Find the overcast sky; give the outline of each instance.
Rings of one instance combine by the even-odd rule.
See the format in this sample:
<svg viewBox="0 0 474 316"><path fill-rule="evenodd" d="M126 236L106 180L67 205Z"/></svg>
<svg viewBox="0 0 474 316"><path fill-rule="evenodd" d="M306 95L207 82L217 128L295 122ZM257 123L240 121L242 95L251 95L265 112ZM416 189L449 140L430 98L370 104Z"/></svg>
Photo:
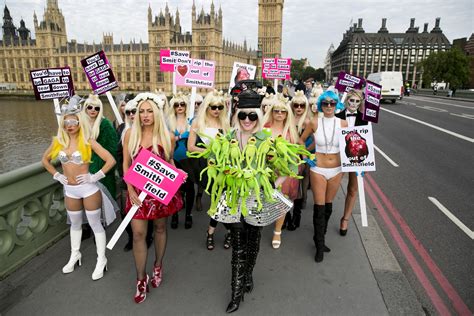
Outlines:
<svg viewBox="0 0 474 316"><path fill-rule="evenodd" d="M387 1L363 0L354 1L342 0L285 0L283 15L283 48L282 57L300 58L307 57L314 68L323 67L326 53L331 43L337 48L345 31L349 27L351 20L356 23L359 18L363 18L363 27L366 32L377 32L380 27L382 18L387 18L387 27L390 32L405 32L409 26L411 17L416 19L415 26L419 26L422 32L424 22L429 23L429 30L433 29L436 17L441 17L441 28L451 43L455 38L468 37L473 33L474 8L472 0L391 0ZM102 41L102 32L114 33L114 42L119 43L122 38L125 43L134 38L138 41L148 42L147 27L147 10L150 3L154 15L158 15L161 8L165 7L166 1L148 0L59 0L59 6L65 16L68 40L75 39L79 42L98 43ZM216 12L221 4L224 18L223 36L237 43L242 43L247 38L248 46L257 47L258 11L258 0L215 0ZM33 14L35 10L40 22L43 17L43 11L48 0L7 0L7 5L18 28L21 17L25 20L27 26L34 34ZM183 32L191 31L191 0L169 0L168 5L173 15L179 7ZM195 0L198 13L204 7L205 12L209 13L211 0Z"/></svg>

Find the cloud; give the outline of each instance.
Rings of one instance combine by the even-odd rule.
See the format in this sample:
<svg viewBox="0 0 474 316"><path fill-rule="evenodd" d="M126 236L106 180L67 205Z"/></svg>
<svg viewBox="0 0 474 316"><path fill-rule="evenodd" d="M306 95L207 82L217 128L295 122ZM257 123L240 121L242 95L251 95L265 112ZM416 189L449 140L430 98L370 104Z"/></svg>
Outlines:
<svg viewBox="0 0 474 316"><path fill-rule="evenodd" d="M469 37L473 30L473 2L469 0L422 0L418 1L406 0L391 0L387 1L363 0L357 1L341 0L336 2L331 0L305 1L300 0L291 0L284 3L282 57L300 58L307 57L313 67L323 67L327 51L331 43L337 48L345 31L349 26L351 19L355 24L358 18L363 18L363 26L366 32L377 32L380 27L382 18L387 18L387 27L390 32L405 32L409 26L411 17L416 19L416 24L422 31L424 22L429 22L429 31L433 28L436 17L441 17L441 28L449 40L462 37ZM102 42L102 34L106 32L114 34L114 42L119 43L121 39L126 43L133 39L148 42L147 25L147 11L150 2L154 17L160 13L160 5L164 12L165 2L142 0L80 0L80 6L76 0L59 0L59 6L66 20L68 40L75 39L80 42L97 43ZM224 19L223 37L237 43L243 43L245 38L249 46L256 48L258 32L258 0L220 1L214 1L216 12L222 6ZM15 25L19 27L19 21L22 16L28 28L33 31L33 10L41 21L43 17L43 11L48 0L16 0L7 4L14 20ZM183 32L191 31L191 0L168 0L170 12L174 15L178 7ZM203 8L206 13L210 11L211 0L196 0L197 13Z"/></svg>

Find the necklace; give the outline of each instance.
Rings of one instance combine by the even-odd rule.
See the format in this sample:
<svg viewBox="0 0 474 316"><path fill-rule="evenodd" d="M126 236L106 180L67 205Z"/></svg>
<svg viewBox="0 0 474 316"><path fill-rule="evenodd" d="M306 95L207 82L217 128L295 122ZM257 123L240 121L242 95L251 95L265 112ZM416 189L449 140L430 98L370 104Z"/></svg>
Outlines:
<svg viewBox="0 0 474 316"><path fill-rule="evenodd" d="M335 133L336 120L337 119L333 118L333 131L331 140L328 144L327 134L326 136L326 130L324 122L324 118L323 116L321 120L322 122L323 134L324 136L326 148L326 156L328 153L328 146L330 145L332 146L334 141Z"/></svg>

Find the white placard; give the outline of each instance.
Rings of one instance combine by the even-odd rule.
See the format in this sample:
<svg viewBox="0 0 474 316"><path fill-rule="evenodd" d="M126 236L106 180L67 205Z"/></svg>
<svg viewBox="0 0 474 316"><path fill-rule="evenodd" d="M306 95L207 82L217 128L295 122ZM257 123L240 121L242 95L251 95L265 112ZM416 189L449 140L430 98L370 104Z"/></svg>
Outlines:
<svg viewBox="0 0 474 316"><path fill-rule="evenodd" d="M362 126L358 126L342 128L338 130L340 153L342 172L351 172L374 171L376 170L374 150L372 127L371 125L366 125Z"/></svg>

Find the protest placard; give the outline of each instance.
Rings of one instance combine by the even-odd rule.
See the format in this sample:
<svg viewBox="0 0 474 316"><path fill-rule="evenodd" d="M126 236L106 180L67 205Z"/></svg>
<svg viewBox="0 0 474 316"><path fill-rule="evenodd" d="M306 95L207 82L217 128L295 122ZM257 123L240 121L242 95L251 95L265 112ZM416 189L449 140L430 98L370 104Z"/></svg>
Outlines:
<svg viewBox="0 0 474 316"><path fill-rule="evenodd" d="M30 72L30 76L33 86L35 97L38 100L55 99L68 97L72 97L74 94L74 88L70 68L68 67L60 67L58 68L54 68L31 70Z"/></svg>
<svg viewBox="0 0 474 316"><path fill-rule="evenodd" d="M229 92L235 85L238 81L245 80L254 79L255 77L256 69L257 67L253 65L241 63L239 62L234 62L233 68L230 79L229 88Z"/></svg>
<svg viewBox="0 0 474 316"><path fill-rule="evenodd" d="M59 68L38 69L30 71L30 78L31 78L36 99L39 100L53 99L54 107L58 123L59 125L59 117L60 109L59 98L73 97L74 93L74 88L70 68L68 67L57 67Z"/></svg>
<svg viewBox="0 0 474 316"><path fill-rule="evenodd" d="M374 123L378 123L380 107L381 93L382 86L370 81L366 81L365 92L364 109L362 115L362 119L365 121L369 121Z"/></svg>
<svg viewBox="0 0 474 316"><path fill-rule="evenodd" d="M112 69L103 50L96 53L81 60L82 65L86 75L95 94L101 94L105 93L108 99L118 123L118 124L122 124L123 120L121 116L118 111L115 101L110 92L114 88L118 87L118 84L113 73Z"/></svg>
<svg viewBox="0 0 474 316"><path fill-rule="evenodd" d="M368 225L363 177L363 172L376 171L372 128L372 125L365 125L361 126L357 126L344 128L340 129L338 134L342 172L357 172L357 177L362 226L366 227Z"/></svg>
<svg viewBox="0 0 474 316"><path fill-rule="evenodd" d="M365 82L363 78L352 75L345 72L341 71L338 76L338 78L335 84L335 88L340 92L338 93L343 93L343 97L342 95L340 102L344 103L348 91L352 89L356 89L358 90L363 88L364 82Z"/></svg>
<svg viewBox="0 0 474 316"><path fill-rule="evenodd" d="M180 86L184 86L200 88L214 88L215 62L213 61L197 59L191 59L191 64L176 65L176 76L175 81L176 85Z"/></svg>
<svg viewBox="0 0 474 316"><path fill-rule="evenodd" d="M125 181L142 191L139 196L140 201L143 201L148 194L158 201L167 206L171 200L187 177L187 174L168 163L150 151L142 149L135 159L130 167L124 176ZM130 221L138 210L138 206L134 205L129 211L107 245L107 248L112 249Z"/></svg>
<svg viewBox="0 0 474 316"><path fill-rule="evenodd" d="M119 86L116 80L111 67L103 50L96 53L81 60L81 63L92 88L93 91L97 94L102 94L115 88Z"/></svg>
<svg viewBox="0 0 474 316"><path fill-rule="evenodd" d="M176 94L176 85L175 81L176 75L175 68L176 70L176 65L191 65L190 51L182 51L176 50L164 49L160 51L160 71L165 72L172 72L172 90L173 94Z"/></svg>
<svg viewBox="0 0 474 316"><path fill-rule="evenodd" d="M291 58L262 58L262 75L263 79L286 79L284 80L290 79L291 63ZM278 87L274 87L275 89Z"/></svg>

